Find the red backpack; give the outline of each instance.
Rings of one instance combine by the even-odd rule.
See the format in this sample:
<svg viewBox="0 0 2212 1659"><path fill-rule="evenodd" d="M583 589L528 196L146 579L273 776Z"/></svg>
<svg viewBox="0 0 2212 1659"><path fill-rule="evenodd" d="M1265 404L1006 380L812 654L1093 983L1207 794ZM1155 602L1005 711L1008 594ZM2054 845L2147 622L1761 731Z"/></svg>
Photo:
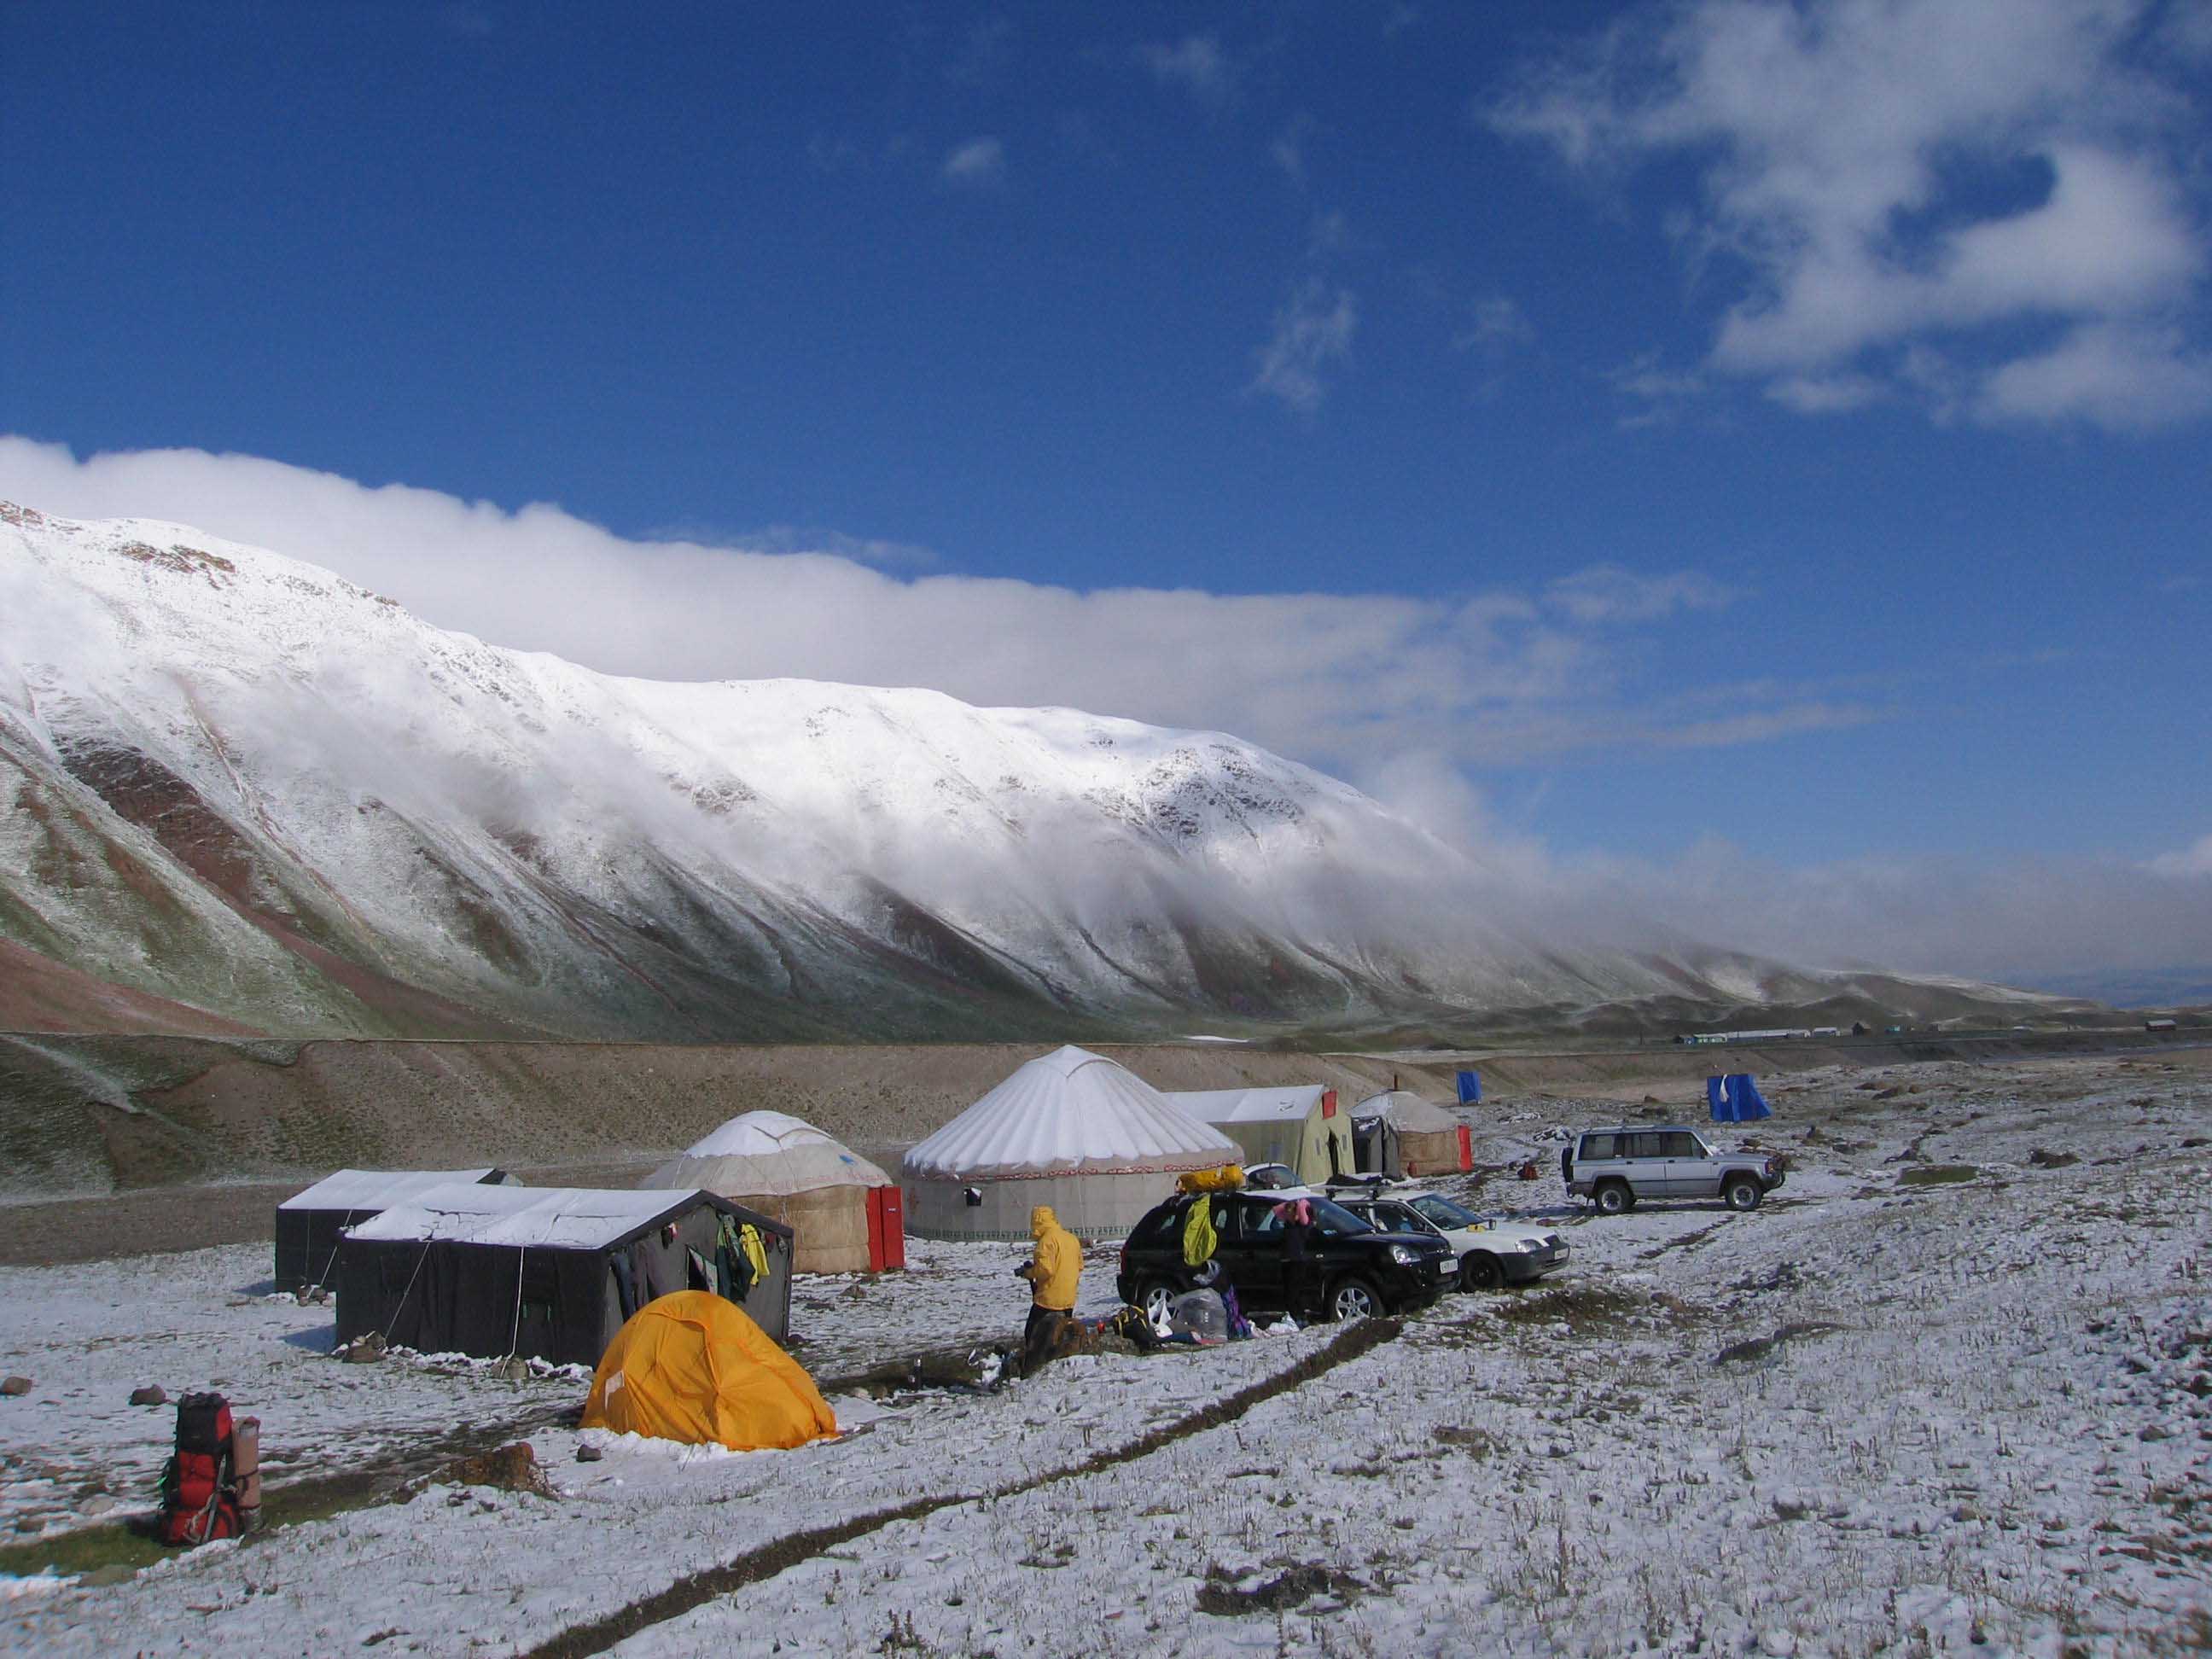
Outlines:
<svg viewBox="0 0 2212 1659"><path fill-rule="evenodd" d="M163 1542L174 1545L195 1545L238 1535L242 1529L233 1478L233 1425L230 1407L220 1393L189 1394L179 1401L174 1452L162 1473L157 1534Z"/></svg>

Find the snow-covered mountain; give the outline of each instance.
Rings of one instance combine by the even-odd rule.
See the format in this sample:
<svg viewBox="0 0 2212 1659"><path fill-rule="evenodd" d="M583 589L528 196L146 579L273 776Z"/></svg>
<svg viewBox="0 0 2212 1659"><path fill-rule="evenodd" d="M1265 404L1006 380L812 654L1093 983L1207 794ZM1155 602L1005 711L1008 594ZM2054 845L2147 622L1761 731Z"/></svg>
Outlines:
<svg viewBox="0 0 2212 1659"><path fill-rule="evenodd" d="M95 1028L210 1030L209 1016L265 1032L523 1033L602 1037L1007 1036L1167 1029L1202 1018L1356 1027L1496 1008L1567 1010L1654 997L1711 1005L1818 1000L1838 984L1735 955L1622 940L1559 916L1507 918L1507 896L1463 856L1346 785L1225 735L1172 731L1063 709L977 709L934 692L779 681L678 684L616 678L439 629L322 568L145 520L74 523L0 503L0 1012L74 1001Z"/></svg>

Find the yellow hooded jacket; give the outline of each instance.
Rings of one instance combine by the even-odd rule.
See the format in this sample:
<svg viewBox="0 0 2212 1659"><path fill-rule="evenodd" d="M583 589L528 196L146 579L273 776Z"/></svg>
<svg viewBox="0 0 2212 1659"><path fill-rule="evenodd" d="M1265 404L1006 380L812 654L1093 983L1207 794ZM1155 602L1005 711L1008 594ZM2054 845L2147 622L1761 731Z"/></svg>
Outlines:
<svg viewBox="0 0 2212 1659"><path fill-rule="evenodd" d="M1033 1302L1036 1306L1051 1310L1071 1311L1075 1303L1081 1266L1081 1245L1073 1234L1060 1225L1050 1206L1037 1206L1030 1211L1030 1228L1036 1244L1032 1261L1022 1272L1033 1285Z"/></svg>

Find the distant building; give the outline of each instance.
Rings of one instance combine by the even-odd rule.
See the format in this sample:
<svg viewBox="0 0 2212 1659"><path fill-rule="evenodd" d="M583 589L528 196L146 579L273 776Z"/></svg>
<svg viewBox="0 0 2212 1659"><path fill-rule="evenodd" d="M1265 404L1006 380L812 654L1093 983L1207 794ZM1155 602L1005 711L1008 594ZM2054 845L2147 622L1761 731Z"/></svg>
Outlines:
<svg viewBox="0 0 2212 1659"><path fill-rule="evenodd" d="M2144 1027L2147 1032L2172 1031L2178 1029L2178 1021L2171 1018L2145 1019Z"/></svg>

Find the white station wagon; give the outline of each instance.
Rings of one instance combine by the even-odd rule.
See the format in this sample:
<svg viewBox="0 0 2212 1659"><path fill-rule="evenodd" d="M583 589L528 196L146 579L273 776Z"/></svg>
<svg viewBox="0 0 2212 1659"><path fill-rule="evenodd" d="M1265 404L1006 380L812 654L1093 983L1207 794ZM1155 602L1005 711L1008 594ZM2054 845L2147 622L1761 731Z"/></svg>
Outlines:
<svg viewBox="0 0 2212 1659"><path fill-rule="evenodd" d="M1494 1217L1485 1217L1445 1194L1393 1190L1383 1194L1336 1196L1339 1203L1382 1231L1426 1232L1443 1236L1458 1261L1458 1287L1468 1291L1499 1289L1506 1285L1530 1283L1565 1265L1571 1248L1557 1231Z"/></svg>

